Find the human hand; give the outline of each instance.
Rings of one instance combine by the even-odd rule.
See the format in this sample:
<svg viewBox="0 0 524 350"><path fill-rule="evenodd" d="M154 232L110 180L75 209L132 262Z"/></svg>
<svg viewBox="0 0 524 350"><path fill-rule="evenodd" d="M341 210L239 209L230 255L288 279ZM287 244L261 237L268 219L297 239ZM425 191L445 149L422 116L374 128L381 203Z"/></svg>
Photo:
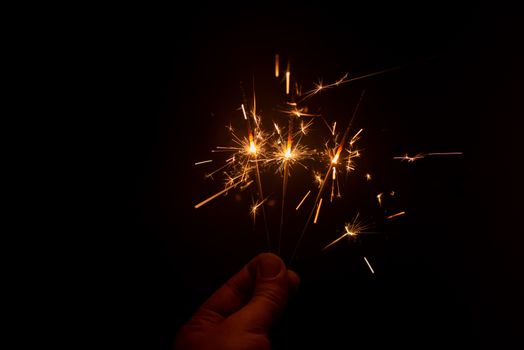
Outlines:
<svg viewBox="0 0 524 350"><path fill-rule="evenodd" d="M189 322L180 329L175 340L175 350L199 349L228 350L263 350L270 349L269 332L270 327L277 319L287 303L289 292L297 288L300 280L296 273L286 269L285 265L279 257L270 253L263 253L253 259L219 289L198 309Z"/></svg>

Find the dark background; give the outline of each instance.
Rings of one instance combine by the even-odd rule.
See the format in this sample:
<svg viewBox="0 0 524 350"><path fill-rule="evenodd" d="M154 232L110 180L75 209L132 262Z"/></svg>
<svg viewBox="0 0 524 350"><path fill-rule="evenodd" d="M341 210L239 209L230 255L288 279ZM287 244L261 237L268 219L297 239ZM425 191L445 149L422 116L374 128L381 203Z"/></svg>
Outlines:
<svg viewBox="0 0 524 350"><path fill-rule="evenodd" d="M517 92L519 52L517 20L509 11L483 6L458 8L437 3L422 6L335 4L324 3L315 5L249 4L234 6L193 4L187 7L158 9L126 8L104 13L85 30L96 29L95 51L86 53L98 78L95 95L104 103L96 112L92 141L96 200L86 201L95 220L95 244L102 250L104 259L93 256L91 262L103 261L94 292L102 303L101 325L116 338L116 345L130 344L153 349L169 349L175 333L202 301L257 253L266 250L263 231L252 226L248 212L249 196L220 198L196 211L193 204L221 187L203 178L205 168L193 167L194 162L210 158L210 148L224 142L225 125L239 117L237 109L242 100L242 85L248 92L254 75L263 116L271 113L271 98L284 88L272 79L274 53L291 62L291 69L306 89L320 77L330 82L346 72L358 75L400 65L401 69L326 93L316 103L330 106L335 119L345 121L363 88L367 91L355 126L367 128L362 142L368 153L359 176L368 170L376 177L372 184L351 180L359 202L346 197L317 228L308 231L294 268L302 278L302 286L275 330L274 348L389 346L418 347L491 344L500 348L521 338L521 263L522 232L516 226L515 170L520 159L516 151ZM322 255L319 248L337 236L336 231L360 209L385 234L365 236L353 245L343 243ZM390 210L406 210L408 215L388 223L381 221L366 192L371 194L394 189L398 195ZM389 159L396 154L436 151L464 151L464 157L429 158L408 164ZM289 246L295 242L303 217L286 222ZM364 254L372 261L377 274L371 275L361 259ZM276 219L271 220L274 235L277 229Z"/></svg>

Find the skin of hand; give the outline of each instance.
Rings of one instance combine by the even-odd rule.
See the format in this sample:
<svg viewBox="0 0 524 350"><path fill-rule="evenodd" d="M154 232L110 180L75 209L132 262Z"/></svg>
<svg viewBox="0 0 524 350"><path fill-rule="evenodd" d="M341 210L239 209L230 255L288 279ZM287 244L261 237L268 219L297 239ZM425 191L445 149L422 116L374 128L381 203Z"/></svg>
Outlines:
<svg viewBox="0 0 524 350"><path fill-rule="evenodd" d="M188 323L183 326L176 335L174 350L188 350L192 349L205 350L209 349L220 350L270 350L269 332L271 325L276 321L286 305L289 295L295 291L300 281L299 277L295 272L288 270L282 260L276 255L269 253L263 253L253 259L219 289L197 310Z"/></svg>

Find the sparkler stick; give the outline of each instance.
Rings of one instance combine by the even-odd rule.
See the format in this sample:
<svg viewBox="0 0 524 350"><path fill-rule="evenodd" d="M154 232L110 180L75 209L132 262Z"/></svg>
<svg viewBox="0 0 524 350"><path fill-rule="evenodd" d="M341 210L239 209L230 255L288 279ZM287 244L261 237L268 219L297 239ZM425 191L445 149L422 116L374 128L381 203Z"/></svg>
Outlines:
<svg viewBox="0 0 524 350"><path fill-rule="evenodd" d="M279 235L278 252L280 256L281 249L282 235L284 223L284 219L285 201L287 189L287 185L289 173L289 162L292 155L292 143L293 121L293 117L290 117L289 119L287 143L284 155L284 168L283 181L282 194L281 215Z"/></svg>
<svg viewBox="0 0 524 350"><path fill-rule="evenodd" d="M268 250L271 250L271 244L269 231L265 209L264 203L265 203L263 190L258 161L258 150L257 150L250 123L250 119L246 117L250 141L250 152L254 158L256 173L256 177L260 203L262 210L264 224L266 235ZM258 127L258 121L256 115L256 96L255 92L254 79L253 80L253 106L252 115L256 126Z"/></svg>
<svg viewBox="0 0 524 350"><path fill-rule="evenodd" d="M261 204L264 223L266 233L266 237L268 246L268 249L271 250L271 244L268 225L267 222L266 214L265 209L263 198L264 198L261 179L260 177L260 173L258 163L255 158L255 160L257 180L259 195L263 202Z"/></svg>

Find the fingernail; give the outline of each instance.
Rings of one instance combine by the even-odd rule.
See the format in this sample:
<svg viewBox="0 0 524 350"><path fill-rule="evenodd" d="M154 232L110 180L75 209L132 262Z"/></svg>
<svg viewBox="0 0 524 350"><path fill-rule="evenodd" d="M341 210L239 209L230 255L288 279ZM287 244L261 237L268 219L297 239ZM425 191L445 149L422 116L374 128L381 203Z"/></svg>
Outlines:
<svg viewBox="0 0 524 350"><path fill-rule="evenodd" d="M267 279L276 277L279 273L282 267L282 265L280 261L276 258L267 258L261 260L258 266L259 273L260 277Z"/></svg>

